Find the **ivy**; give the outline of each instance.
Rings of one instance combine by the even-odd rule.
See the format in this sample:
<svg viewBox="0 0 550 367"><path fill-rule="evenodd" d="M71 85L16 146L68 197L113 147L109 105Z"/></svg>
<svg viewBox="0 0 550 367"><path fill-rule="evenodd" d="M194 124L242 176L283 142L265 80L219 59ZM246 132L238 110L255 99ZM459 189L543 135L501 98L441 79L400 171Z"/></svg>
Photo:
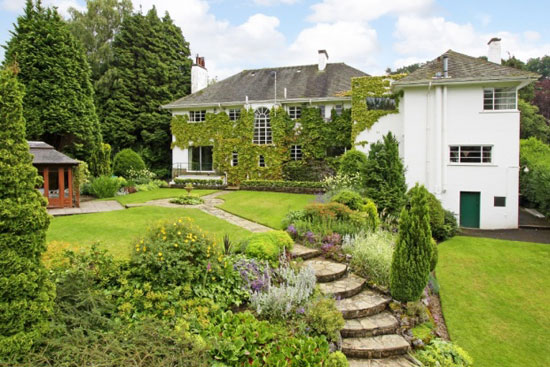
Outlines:
<svg viewBox="0 0 550 367"><path fill-rule="evenodd" d="M399 112L399 99L403 93L392 93L390 90L391 83L404 77L407 74L399 74L397 75L372 77L372 76L352 78L351 84L352 84L351 96L352 102L352 119L353 121L351 135L351 141L354 142L360 133L366 129L370 129L381 117ZM366 101L367 97L386 97L394 99L397 107L393 110L369 110ZM364 145L365 142L361 142L355 145Z"/></svg>

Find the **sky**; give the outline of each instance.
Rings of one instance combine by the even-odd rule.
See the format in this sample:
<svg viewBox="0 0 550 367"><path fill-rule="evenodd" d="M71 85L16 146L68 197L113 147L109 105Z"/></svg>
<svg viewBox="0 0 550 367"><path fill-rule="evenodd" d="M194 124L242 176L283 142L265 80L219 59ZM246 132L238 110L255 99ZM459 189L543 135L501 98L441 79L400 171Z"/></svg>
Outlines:
<svg viewBox="0 0 550 367"><path fill-rule="evenodd" d="M192 55L204 56L210 78L223 79L244 69L310 64L316 63L319 48L327 50L330 62L343 62L372 75L382 75L387 67L394 68L418 62L425 62L435 58L449 49L475 56L487 56L487 43L493 36L502 38L502 58L512 55L524 61L530 58L550 55L550 23L548 19L550 4L548 0L499 1L485 0L248 0L132 0L135 9L145 12L154 5L161 15L167 11L181 29L191 48ZM0 0L0 44L5 45L26 0ZM84 0L43 0L43 4L57 7L62 15L67 16L69 7L85 8ZM0 55L3 60L3 48Z"/></svg>

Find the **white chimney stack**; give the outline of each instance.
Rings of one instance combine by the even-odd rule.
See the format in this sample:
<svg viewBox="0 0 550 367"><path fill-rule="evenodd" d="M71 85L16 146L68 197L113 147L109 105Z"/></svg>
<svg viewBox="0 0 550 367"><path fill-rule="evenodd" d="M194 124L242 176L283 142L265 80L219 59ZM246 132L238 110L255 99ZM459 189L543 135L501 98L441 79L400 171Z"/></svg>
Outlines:
<svg viewBox="0 0 550 367"><path fill-rule="evenodd" d="M328 54L326 50L319 50L318 53L318 70L321 71L325 70L328 60Z"/></svg>
<svg viewBox="0 0 550 367"><path fill-rule="evenodd" d="M501 47L500 43L501 39L499 38L493 37L488 43L489 47L488 54L488 61L491 62L498 64L501 64Z"/></svg>
<svg viewBox="0 0 550 367"><path fill-rule="evenodd" d="M208 83L208 74L207 70L205 66L205 61L204 57L200 57L197 53L195 62L191 68L191 93L195 93L207 87Z"/></svg>

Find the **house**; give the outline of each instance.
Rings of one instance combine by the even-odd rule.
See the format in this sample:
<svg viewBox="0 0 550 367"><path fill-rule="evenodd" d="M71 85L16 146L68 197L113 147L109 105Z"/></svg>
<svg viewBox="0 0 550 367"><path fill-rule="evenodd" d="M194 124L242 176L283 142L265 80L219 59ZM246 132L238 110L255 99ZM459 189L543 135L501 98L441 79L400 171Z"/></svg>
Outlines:
<svg viewBox="0 0 550 367"><path fill-rule="evenodd" d="M38 141L28 141L30 152L33 156L33 164L38 170L39 175L43 178L43 183L38 189L48 200L48 208L71 207L75 206L79 208L79 195L78 190L73 190L73 184L74 168L79 165L79 161L73 159L57 151L50 145L44 142Z"/></svg>
<svg viewBox="0 0 550 367"><path fill-rule="evenodd" d="M442 201L443 207L457 214L460 226L487 229L518 228L519 159L520 113L517 108L518 90L537 79L539 75L500 65L500 39L494 38L489 43L489 61L472 57L450 50L392 85L392 93L402 92L398 113L384 116L371 127L360 133L355 142L374 142L390 131L396 136L400 144L400 153L406 168L406 179L409 186L419 183L423 184ZM357 147L368 153L368 144Z"/></svg>

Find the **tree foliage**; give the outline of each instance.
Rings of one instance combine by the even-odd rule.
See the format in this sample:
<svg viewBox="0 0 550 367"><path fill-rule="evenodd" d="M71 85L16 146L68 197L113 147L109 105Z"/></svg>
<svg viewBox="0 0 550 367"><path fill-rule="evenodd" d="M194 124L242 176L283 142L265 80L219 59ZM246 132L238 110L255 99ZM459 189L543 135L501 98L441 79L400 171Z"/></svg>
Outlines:
<svg viewBox="0 0 550 367"><path fill-rule="evenodd" d="M7 45L5 65L17 62L20 68L18 79L26 86L26 93L23 102L24 112L26 120L26 135L28 139L43 140L52 145L57 149L82 160L88 161L91 154L101 144L101 136L94 105L89 66L81 46L72 35L67 26L55 9L41 7L40 1L27 0L26 7L23 15L19 17L11 38Z"/></svg>
<svg viewBox="0 0 550 367"><path fill-rule="evenodd" d="M397 244L393 256L391 269L390 286L392 296L399 301L405 302L418 300L422 294L428 280L433 253L432 237L430 225L430 218L428 206L428 192L424 186L416 185L410 191L410 207L402 209L399 224L399 232Z"/></svg>
<svg viewBox="0 0 550 367"><path fill-rule="evenodd" d="M115 37L113 48L114 57L112 66L102 79L97 89L98 106L103 134L105 138L112 146L115 152L125 148L131 148L139 152L150 167L160 176L168 176L170 167L171 143L170 127L171 115L168 111L161 110L160 106L187 94L190 88L190 70L189 47L182 34L180 28L175 25L167 13L161 20L154 7L145 15L138 13L124 18L119 32Z"/></svg>
<svg viewBox="0 0 550 367"><path fill-rule="evenodd" d="M518 103L518 108L521 114L520 121L520 135L521 139L527 139L530 137L534 137L545 143L550 143L550 127L544 117L539 112L538 107L527 102L519 98Z"/></svg>
<svg viewBox="0 0 550 367"><path fill-rule="evenodd" d="M541 75L545 78L550 78L550 56L546 55L545 56L536 58L533 58L529 59L526 65L527 70L534 72L535 72Z"/></svg>
<svg viewBox="0 0 550 367"><path fill-rule="evenodd" d="M12 70L1 70L0 75L0 165L0 204L0 364L6 358L12 359L23 355L29 351L35 341L47 328L47 319L52 309L55 290L41 261L41 255L46 249L46 233L49 223L49 217L46 211L46 200L35 188L40 180L36 170L32 165L32 158L25 137L25 122L23 116L23 89Z"/></svg>
<svg viewBox="0 0 550 367"><path fill-rule="evenodd" d="M535 84L534 98L532 103L538 107L540 113L548 120L550 120L550 79L543 79Z"/></svg>
<svg viewBox="0 0 550 367"><path fill-rule="evenodd" d="M520 164L522 169L520 171L520 192L530 203L546 215L550 215L550 146L533 137L521 141L520 156Z"/></svg>

